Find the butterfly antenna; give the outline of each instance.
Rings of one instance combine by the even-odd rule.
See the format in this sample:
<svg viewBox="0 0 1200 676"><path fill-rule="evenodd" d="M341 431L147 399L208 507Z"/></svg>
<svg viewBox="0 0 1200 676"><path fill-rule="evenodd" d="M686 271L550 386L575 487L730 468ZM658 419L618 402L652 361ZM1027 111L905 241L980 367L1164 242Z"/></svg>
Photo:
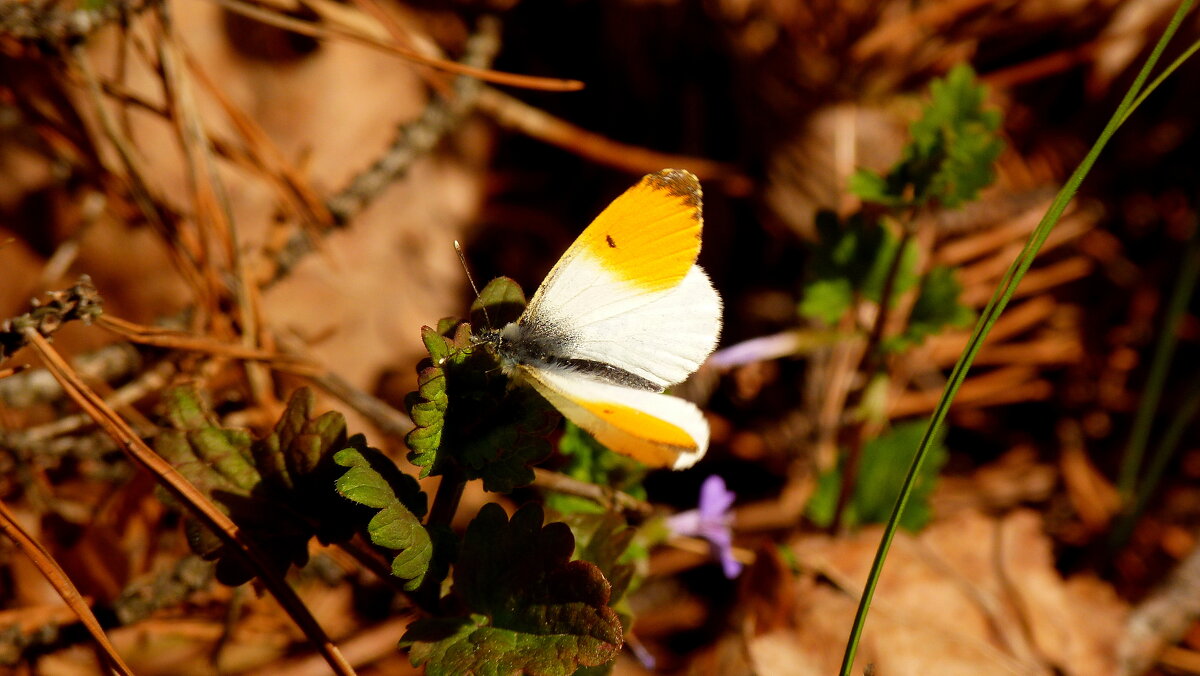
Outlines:
<svg viewBox="0 0 1200 676"><path fill-rule="evenodd" d="M480 300L480 292L470 272L463 248L458 240L453 240L454 247L469 283L475 295L475 300ZM487 309L481 302L480 307L486 322L489 329L494 328Z"/></svg>

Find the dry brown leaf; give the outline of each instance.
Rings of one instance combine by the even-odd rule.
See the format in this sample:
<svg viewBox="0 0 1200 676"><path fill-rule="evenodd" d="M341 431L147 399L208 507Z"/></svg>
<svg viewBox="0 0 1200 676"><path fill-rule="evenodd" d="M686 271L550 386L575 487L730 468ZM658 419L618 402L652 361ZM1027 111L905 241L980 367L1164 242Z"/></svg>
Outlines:
<svg viewBox="0 0 1200 676"><path fill-rule="evenodd" d="M872 663L881 674L1050 674L1098 676L1113 673L1115 637L1127 609L1105 584L1095 580L1064 581L1055 569L1049 538L1042 531L1040 516L1024 509L998 519L967 510L934 524L918 536L899 534L888 560L863 637L855 672ZM759 674L826 674L836 672L857 602L881 532L876 527L848 537L806 536L791 543L801 567L834 583L800 584L796 593L797 612L794 630L771 623L773 630L749 639L748 648Z"/></svg>

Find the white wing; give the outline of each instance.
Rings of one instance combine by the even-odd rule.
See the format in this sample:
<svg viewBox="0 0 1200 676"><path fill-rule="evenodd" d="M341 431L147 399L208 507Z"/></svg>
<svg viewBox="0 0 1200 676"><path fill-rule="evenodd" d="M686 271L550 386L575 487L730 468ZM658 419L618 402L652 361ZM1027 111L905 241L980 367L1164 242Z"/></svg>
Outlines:
<svg viewBox="0 0 1200 676"><path fill-rule="evenodd" d="M721 327L721 301L705 272L694 264L678 285L664 292L621 293L623 284L620 280L604 280L605 271L581 257L572 260L559 275L540 290L539 304L530 306L520 321L536 334L557 336L563 356L606 363L652 382L661 389L684 380L699 367L717 345Z"/></svg>

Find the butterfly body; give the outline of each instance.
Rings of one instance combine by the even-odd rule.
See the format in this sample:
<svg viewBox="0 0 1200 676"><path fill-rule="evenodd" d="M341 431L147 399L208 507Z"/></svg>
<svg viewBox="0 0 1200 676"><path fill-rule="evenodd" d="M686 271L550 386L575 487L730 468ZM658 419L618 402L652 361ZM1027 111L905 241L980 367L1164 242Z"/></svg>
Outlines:
<svg viewBox="0 0 1200 676"><path fill-rule="evenodd" d="M690 172L668 169L649 175L606 208L561 257L517 320L483 337L494 346L506 371L516 380L534 388L568 418L610 448L656 466L688 467L705 453L708 443L708 426L699 410L690 402L662 394L667 387L681 382L698 368L716 346L721 326L721 300L704 271L696 263L701 241L701 194L698 181Z"/></svg>

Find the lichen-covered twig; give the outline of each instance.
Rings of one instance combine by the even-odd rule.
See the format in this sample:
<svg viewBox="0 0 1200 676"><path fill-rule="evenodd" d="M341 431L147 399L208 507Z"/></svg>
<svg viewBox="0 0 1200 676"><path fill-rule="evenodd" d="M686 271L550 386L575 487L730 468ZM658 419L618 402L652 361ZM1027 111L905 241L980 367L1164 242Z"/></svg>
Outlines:
<svg viewBox="0 0 1200 676"><path fill-rule="evenodd" d="M473 77L459 76L454 81L452 97L433 97L418 119L400 126L390 147L374 164L359 174L342 190L328 199L325 205L338 223L344 225L360 212L392 183L406 174L416 160L430 152L445 135L457 127L474 106L482 84ZM475 34L468 40L462 63L482 68L490 64L499 47L499 24L494 18L482 17ZM307 232L300 232L289 239L276 257L276 268L267 286L286 276L302 258L314 249L314 244Z"/></svg>
<svg viewBox="0 0 1200 676"><path fill-rule="evenodd" d="M84 378L93 381L110 383L122 380L141 370L143 361L137 349L128 343L121 341L72 358L73 365ZM26 408L40 404L56 402L63 398L64 392L59 384L50 373L43 369L29 369L0 380L0 401L10 408Z"/></svg>
<svg viewBox="0 0 1200 676"><path fill-rule="evenodd" d="M1124 676L1139 676L1150 670L1163 650L1180 640L1200 616L1200 547L1197 547L1183 560L1160 586L1132 610L1127 620L1125 633L1118 648L1118 673Z"/></svg>
<svg viewBox="0 0 1200 676"><path fill-rule="evenodd" d="M44 337L49 337L68 321L80 320L88 325L102 314L102 299L88 276L84 274L75 285L64 291L52 291L48 293L49 301L32 300L33 309L29 312L0 322L0 362L26 344L27 331L32 330Z"/></svg>
<svg viewBox="0 0 1200 676"><path fill-rule="evenodd" d="M85 8L64 10L51 3L34 3L21 0L0 0L0 36L6 35L24 42L36 42L49 45L75 43L85 38L98 29L123 17L139 13L156 4L157 0L110 0Z"/></svg>

